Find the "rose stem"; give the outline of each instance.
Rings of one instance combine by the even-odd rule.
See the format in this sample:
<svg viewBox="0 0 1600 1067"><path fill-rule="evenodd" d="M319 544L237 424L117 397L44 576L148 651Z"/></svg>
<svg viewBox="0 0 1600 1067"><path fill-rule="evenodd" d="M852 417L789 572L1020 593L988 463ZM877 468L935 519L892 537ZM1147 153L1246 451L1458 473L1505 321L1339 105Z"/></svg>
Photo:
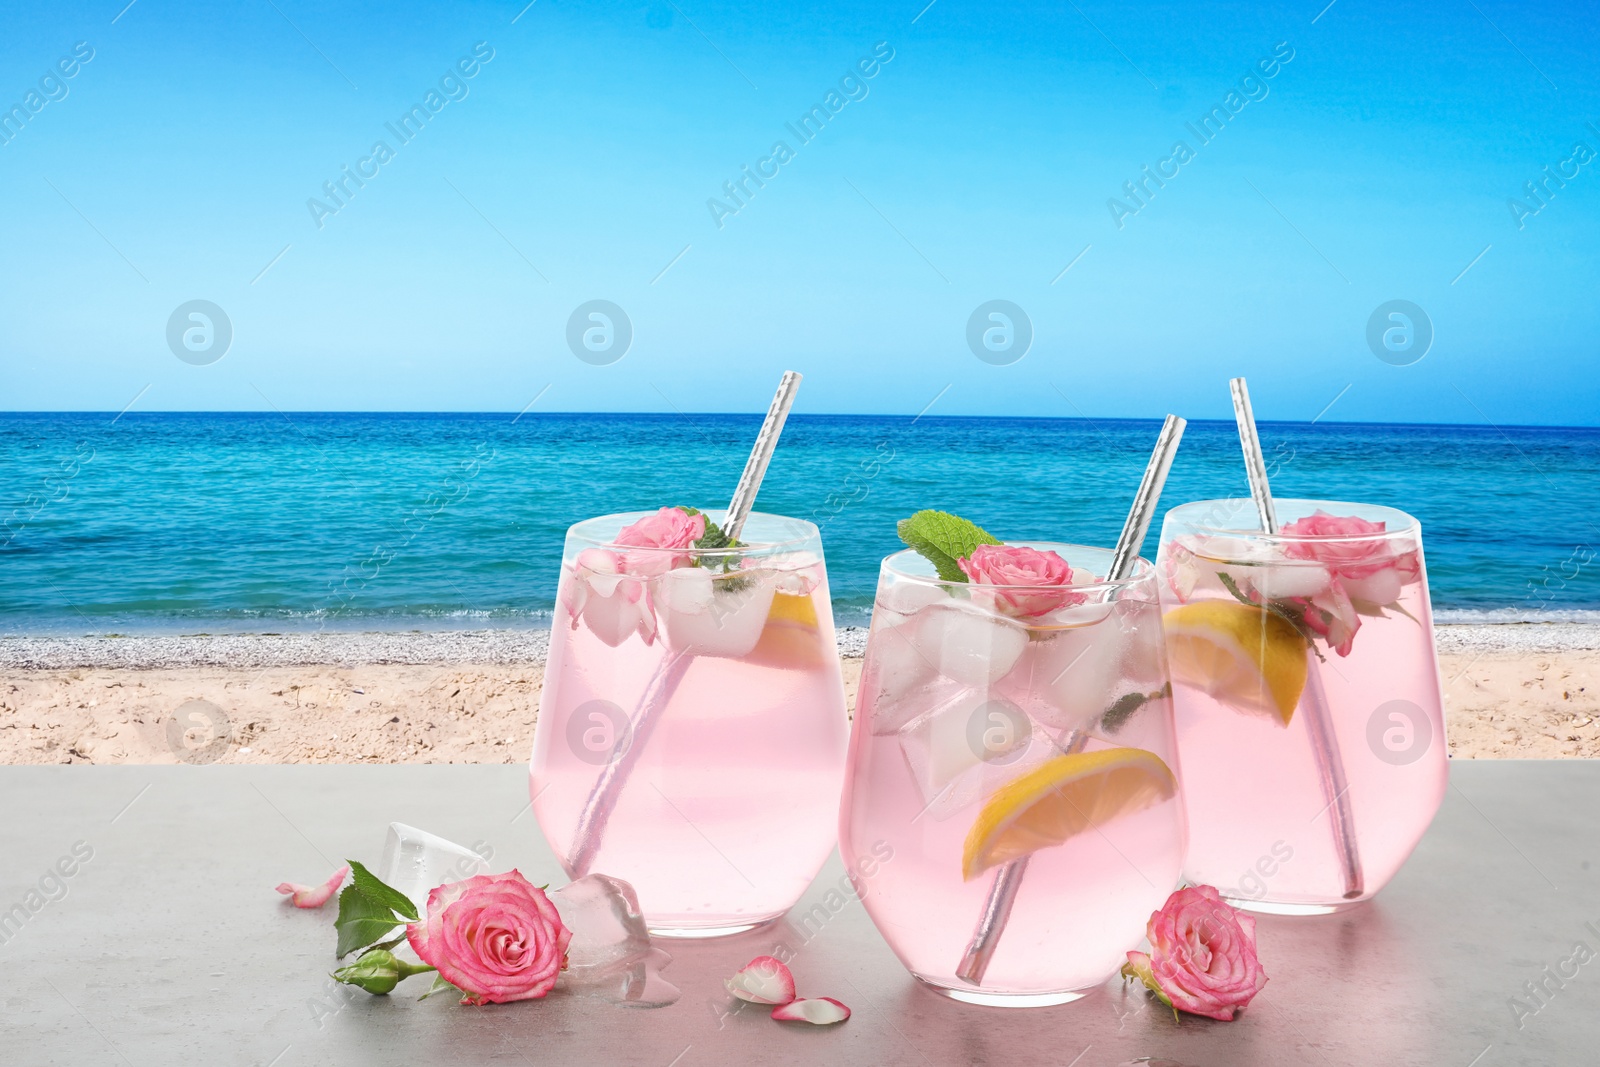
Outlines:
<svg viewBox="0 0 1600 1067"><path fill-rule="evenodd" d="M1363 895L1364 880L1354 831L1354 818L1346 776L1332 724L1317 659L1307 642L1307 679L1300 703L1325 804L1324 809L1330 812L1333 839L1341 867L1345 899L1357 899ZM1229 381L1250 490L1264 531L1271 536L1280 532L1266 471L1264 456L1255 424L1245 379L1241 377Z"/></svg>
<svg viewBox="0 0 1600 1067"><path fill-rule="evenodd" d="M604 830L621 791L657 719L659 709L666 707L695 658L684 651L661 658L630 720L627 745L620 753L616 752L603 767L580 814L568 865L576 878L586 875L601 846ZM802 375L788 370L783 374L724 518L723 531L730 541L737 540L749 515L793 403Z"/></svg>
<svg viewBox="0 0 1600 1067"><path fill-rule="evenodd" d="M1186 425L1185 419L1169 414L1166 418L1115 548L1106 581L1115 582L1125 579L1132 573ZM1004 930L1031 857L1025 856L1002 865L992 884L981 917L956 973L958 977L972 985L980 985ZM1073 730L1059 746L1066 755L1082 751L1089 739L1087 731Z"/></svg>

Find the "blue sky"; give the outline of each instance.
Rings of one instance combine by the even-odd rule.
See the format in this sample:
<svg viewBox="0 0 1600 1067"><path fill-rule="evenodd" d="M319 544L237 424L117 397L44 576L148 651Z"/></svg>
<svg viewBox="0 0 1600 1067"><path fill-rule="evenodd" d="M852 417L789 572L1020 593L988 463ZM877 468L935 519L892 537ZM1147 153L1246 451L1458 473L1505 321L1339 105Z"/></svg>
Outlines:
<svg viewBox="0 0 1600 1067"><path fill-rule="evenodd" d="M1596 422L1600 158L1578 163L1575 142L1600 152L1600 77L1592 59L1600 30L1575 7L1498 2L1184 5L936 3L815 5L778 11L727 2L355 4L246 0L224 5L118 0L30 6L11 14L0 42L0 108L24 107L0 144L0 193L7 207L0 268L0 409L139 409L518 410L538 395L541 410L760 411L785 367L806 373L797 411L917 413L935 398L938 414L1224 417L1228 376L1248 375L1259 418L1587 425ZM166 337L173 309L196 298L221 306L234 331L226 356L205 366L176 359ZM625 357L603 366L579 360L567 343L568 318L595 298L621 306L634 334ZM1368 347L1368 319L1391 299L1420 306L1435 337L1419 362L1392 366ZM968 349L968 318L995 298L1020 306L1034 335L1023 359L995 366ZM432 91L438 108L408 142L387 128ZM738 206L722 192L747 166L773 174ZM373 176L336 206L322 186L363 165ZM1139 202L1122 192L1148 165L1172 176ZM834 103L822 131L805 143L786 124ZM1569 175L1541 204L1524 190L1548 166ZM94 51L67 79L55 65L81 41ZM1217 106L1223 129L1203 142L1190 128Z"/></svg>

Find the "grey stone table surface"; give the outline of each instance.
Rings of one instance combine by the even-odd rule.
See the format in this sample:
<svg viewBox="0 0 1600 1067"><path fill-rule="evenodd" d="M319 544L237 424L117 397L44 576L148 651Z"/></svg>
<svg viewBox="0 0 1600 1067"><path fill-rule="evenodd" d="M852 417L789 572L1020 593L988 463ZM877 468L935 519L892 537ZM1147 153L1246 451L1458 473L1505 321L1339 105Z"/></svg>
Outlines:
<svg viewBox="0 0 1600 1067"><path fill-rule="evenodd" d="M684 991L676 1005L650 1011L557 993L542 1001L472 1009L442 998L373 997L330 985L334 912L285 908L271 888L281 880L320 881L345 857L377 861L389 821L405 821L462 843L492 846L494 869L517 867L536 882L565 880L527 808L526 770L520 766L0 767L0 1007L0 1065L22 1065L601 1064L1054 1065L1080 1067L1163 1061L1189 1067L1370 1064L1469 1067L1600 1062L1600 962L1574 946L1600 947L1600 761L1454 762L1450 791L1434 825L1398 878L1371 904L1334 917L1260 920L1259 948L1271 982L1235 1023L1173 1016L1115 980L1079 1002L1054 1008L1000 1011L954 1003L920 988L899 965L856 901L828 895L844 878L835 857L788 920L766 930L712 943L666 942L674 961L665 974ZM855 1015L830 1029L775 1024L757 1009L733 1011L720 979L780 942L790 949L801 991L845 1000Z"/></svg>

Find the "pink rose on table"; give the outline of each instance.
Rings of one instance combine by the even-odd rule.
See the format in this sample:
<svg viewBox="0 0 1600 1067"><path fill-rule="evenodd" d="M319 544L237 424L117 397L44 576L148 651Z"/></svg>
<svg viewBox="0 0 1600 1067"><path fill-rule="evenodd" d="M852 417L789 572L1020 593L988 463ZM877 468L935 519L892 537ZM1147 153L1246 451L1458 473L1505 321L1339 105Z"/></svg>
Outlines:
<svg viewBox="0 0 1600 1067"><path fill-rule="evenodd" d="M543 997L552 989L566 961L566 952L572 936L543 890L530 884L517 870L503 874L478 876L436 888L429 895L425 920L407 926L407 939L418 956L464 993L463 1004L505 1003Z"/></svg>
<svg viewBox="0 0 1600 1067"><path fill-rule="evenodd" d="M1256 954L1254 918L1228 906L1213 886L1193 886L1175 891L1159 911L1153 913L1146 928L1151 947L1150 953L1130 951L1122 975L1140 980L1174 1009L1229 1022L1237 1010L1248 1004L1268 980Z"/></svg>
<svg viewBox="0 0 1600 1067"><path fill-rule="evenodd" d="M1008 614L1024 617L1036 617L1060 608L1084 602L1087 596L1070 588L1074 583L1074 570L1057 552L1016 545L979 545L968 558L958 560L958 564L972 584L997 587L1020 587L1011 591L986 593L995 608Z"/></svg>
<svg viewBox="0 0 1600 1067"><path fill-rule="evenodd" d="M1386 536L1386 524L1351 516L1334 516L1319 509L1313 514L1283 526L1280 532L1287 537L1311 539L1289 541L1284 552L1291 558L1315 561L1327 567L1352 599L1378 605L1390 604L1398 598L1402 586L1421 577L1417 550Z"/></svg>
<svg viewBox="0 0 1600 1067"><path fill-rule="evenodd" d="M702 512L692 515L676 507L662 507L657 511L622 529L613 544L626 548L687 550L705 534L707 520ZM689 559L688 551L674 552L645 551L624 553L622 568L630 574L657 575L687 563Z"/></svg>

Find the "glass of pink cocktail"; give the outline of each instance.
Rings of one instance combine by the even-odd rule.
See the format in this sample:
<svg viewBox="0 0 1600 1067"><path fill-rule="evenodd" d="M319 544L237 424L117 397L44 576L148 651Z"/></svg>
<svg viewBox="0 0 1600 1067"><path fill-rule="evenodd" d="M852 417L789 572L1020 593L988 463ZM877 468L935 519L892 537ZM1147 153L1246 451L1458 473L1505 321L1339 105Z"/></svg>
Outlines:
<svg viewBox="0 0 1600 1067"><path fill-rule="evenodd" d="M573 878L598 871L631 882L651 930L666 936L707 937L744 931L781 915L800 897L833 848L848 728L821 542L813 523L774 515L751 513L736 546L640 547L639 542L663 539L628 534L661 521L656 514L637 513L589 519L568 530L530 773L533 810L556 854ZM695 516L692 509L660 509Z"/></svg>
<svg viewBox="0 0 1600 1067"><path fill-rule="evenodd" d="M1187 878L1216 886L1236 906L1281 914L1319 914L1369 898L1391 879L1425 832L1447 788L1446 748L1431 614L1418 521L1392 508L1336 502L1278 499L1279 533L1263 533L1250 500L1201 501L1171 509L1165 517L1158 563L1175 712L1191 831Z"/></svg>
<svg viewBox="0 0 1600 1067"><path fill-rule="evenodd" d="M854 724L841 825L841 850L848 870L872 873L856 880L864 905L893 950L915 977L944 995L973 1003L1026 1006L1069 1002L1114 974L1179 879L1185 843L1155 569L1140 559L1124 581L1104 581L1113 553L1072 544L1009 543L951 555L972 579L953 582L913 550L888 557L882 566ZM1055 574L1052 584L1028 585L1026 573Z"/></svg>

